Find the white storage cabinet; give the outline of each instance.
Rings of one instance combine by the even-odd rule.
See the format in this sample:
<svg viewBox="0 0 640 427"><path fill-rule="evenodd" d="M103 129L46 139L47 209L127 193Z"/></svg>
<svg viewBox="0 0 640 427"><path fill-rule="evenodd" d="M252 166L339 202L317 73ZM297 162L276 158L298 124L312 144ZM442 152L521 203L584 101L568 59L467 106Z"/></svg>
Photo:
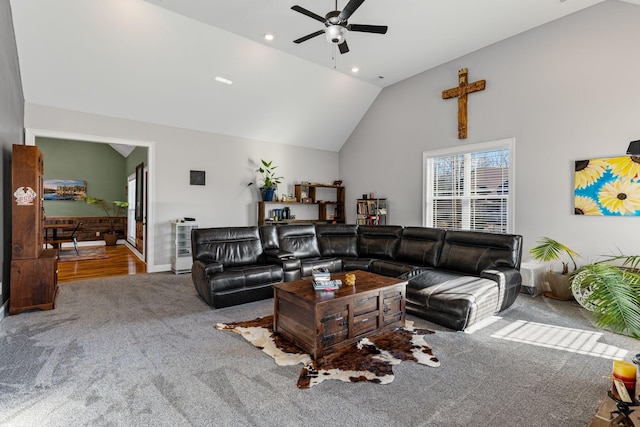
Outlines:
<svg viewBox="0 0 640 427"><path fill-rule="evenodd" d="M197 223L191 221L189 222L172 222L172 246L171 267L173 272L177 274L191 272L192 265L191 234L192 229L198 228Z"/></svg>

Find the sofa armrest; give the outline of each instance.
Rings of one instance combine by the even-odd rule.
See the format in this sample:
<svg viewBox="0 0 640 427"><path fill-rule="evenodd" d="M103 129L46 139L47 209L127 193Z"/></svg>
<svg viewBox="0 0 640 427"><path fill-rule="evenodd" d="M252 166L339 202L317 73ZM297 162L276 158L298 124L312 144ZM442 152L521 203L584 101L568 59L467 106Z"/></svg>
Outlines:
<svg viewBox="0 0 640 427"><path fill-rule="evenodd" d="M294 257L292 253L288 252L284 253L281 252L276 255L272 256L268 254L265 254L265 260L267 264L273 264L281 266L285 272L290 271L299 270L301 265L300 259ZM285 254L290 254L287 256L283 255Z"/></svg>
<svg viewBox="0 0 640 427"><path fill-rule="evenodd" d="M480 274L481 277L490 279L496 281L501 289L504 288L509 288L521 283L521 276L519 270L509 267L494 267L483 270Z"/></svg>
<svg viewBox="0 0 640 427"><path fill-rule="evenodd" d="M206 263L200 260L194 260L192 267L192 271L197 271L203 278L211 276L211 275L223 272L224 270L223 264L219 262L214 262Z"/></svg>
<svg viewBox="0 0 640 427"><path fill-rule="evenodd" d="M194 260L192 267L191 274L193 283L200 296L210 305L213 306L214 302L210 290L209 283L211 276L224 271L222 263L217 262L207 263L201 260Z"/></svg>
<svg viewBox="0 0 640 427"><path fill-rule="evenodd" d="M224 270L223 264L218 262L212 262L214 263L207 264L204 268L204 273L208 276L223 272Z"/></svg>
<svg viewBox="0 0 640 427"><path fill-rule="evenodd" d="M273 251L268 250L264 252L264 258L266 263L280 266L282 268L284 276L284 281L288 282L290 281L299 280L301 276L301 264L300 259L296 258L292 252L282 251L277 250Z"/></svg>
<svg viewBox="0 0 640 427"><path fill-rule="evenodd" d="M268 249L264 251L264 255L267 262L271 261L280 260L290 259L295 257L294 253L287 251L282 251L278 249Z"/></svg>
<svg viewBox="0 0 640 427"><path fill-rule="evenodd" d="M486 278L495 281L499 288L499 306L501 311L512 305L516 298L520 290L522 279L520 272L517 269L509 267L494 267L483 270L480 274L481 278Z"/></svg>

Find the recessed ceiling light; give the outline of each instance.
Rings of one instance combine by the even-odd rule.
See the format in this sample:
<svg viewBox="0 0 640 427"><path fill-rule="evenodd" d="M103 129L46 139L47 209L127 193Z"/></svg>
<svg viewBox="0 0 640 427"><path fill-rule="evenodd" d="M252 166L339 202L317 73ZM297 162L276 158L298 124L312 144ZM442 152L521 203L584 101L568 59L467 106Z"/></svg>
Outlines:
<svg viewBox="0 0 640 427"><path fill-rule="evenodd" d="M269 33L268 33L264 35L264 39L268 41L273 41L275 37L274 36L273 34Z"/></svg>
<svg viewBox="0 0 640 427"><path fill-rule="evenodd" d="M229 85L233 84L233 81L216 75L215 80L221 83L223 83Z"/></svg>
<svg viewBox="0 0 640 427"><path fill-rule="evenodd" d="M353 72L351 73L357 73L359 72L359 68L357 67L352 67L351 71Z"/></svg>

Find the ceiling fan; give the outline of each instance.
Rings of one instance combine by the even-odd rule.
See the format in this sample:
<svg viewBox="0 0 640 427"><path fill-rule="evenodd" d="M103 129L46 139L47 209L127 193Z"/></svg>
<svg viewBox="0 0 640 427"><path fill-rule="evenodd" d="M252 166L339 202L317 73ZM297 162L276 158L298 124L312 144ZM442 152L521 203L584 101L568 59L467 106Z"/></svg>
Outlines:
<svg viewBox="0 0 640 427"><path fill-rule="evenodd" d="M349 24L348 20L351 16L362 4L366 0L350 0L341 12L337 10L337 0L335 10L328 13L323 17L312 12L297 5L291 7L291 9L314 19L324 24L326 28L307 35L293 41L298 44L308 40L324 33L328 42L338 46L341 54L350 52L346 40L346 32L349 31L386 34L388 26L372 25Z"/></svg>

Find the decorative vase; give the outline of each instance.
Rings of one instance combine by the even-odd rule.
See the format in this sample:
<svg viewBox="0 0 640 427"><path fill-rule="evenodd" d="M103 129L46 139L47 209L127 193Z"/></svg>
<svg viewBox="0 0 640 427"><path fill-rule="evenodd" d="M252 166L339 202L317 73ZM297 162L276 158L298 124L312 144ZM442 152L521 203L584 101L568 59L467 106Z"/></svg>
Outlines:
<svg viewBox="0 0 640 427"><path fill-rule="evenodd" d="M103 236L106 246L115 246L117 242L118 238L118 234L116 233L103 233Z"/></svg>
<svg viewBox="0 0 640 427"><path fill-rule="evenodd" d="M567 274L563 274L551 272L548 272L546 276L547 276L547 281L551 290L551 294L547 293L544 295L555 299L568 301L573 299L573 292L571 286L571 277Z"/></svg>
<svg viewBox="0 0 640 427"><path fill-rule="evenodd" d="M273 201L274 196L276 188L272 187L267 187L269 188L262 188L262 195L263 201Z"/></svg>

